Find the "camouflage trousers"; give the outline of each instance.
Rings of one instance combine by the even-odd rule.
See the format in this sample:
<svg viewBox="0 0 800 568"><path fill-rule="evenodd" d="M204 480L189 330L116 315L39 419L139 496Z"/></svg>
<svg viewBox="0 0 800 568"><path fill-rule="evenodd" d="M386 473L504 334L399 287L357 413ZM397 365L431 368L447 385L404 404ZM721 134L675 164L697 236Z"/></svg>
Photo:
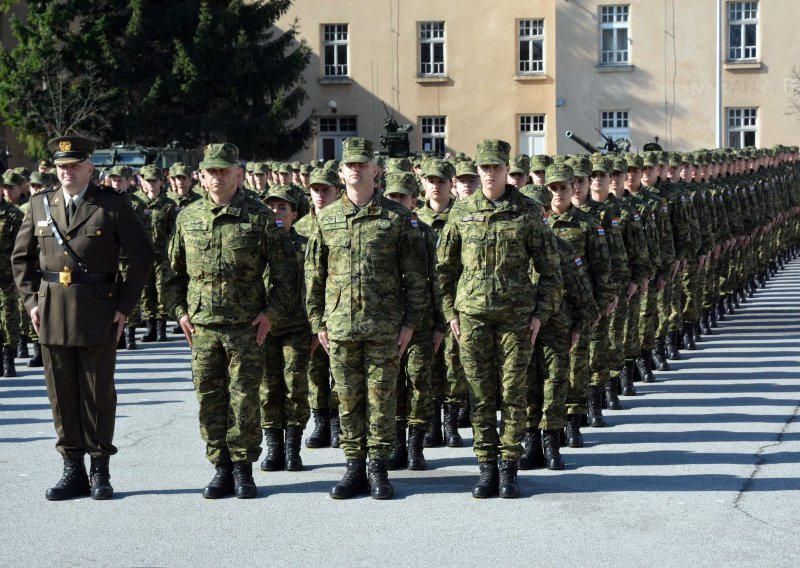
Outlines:
<svg viewBox="0 0 800 568"><path fill-rule="evenodd" d="M504 460L517 461L521 454L521 443L527 416L527 404L526 389L528 365L532 354L532 346L530 342L530 320L524 316L513 321L499 321L462 314L460 318L461 334L461 359L467 382L472 405L471 416L474 436L473 451L480 462L493 461L499 456ZM501 425L499 435L497 429L497 393L499 389L501 396Z"/></svg>
<svg viewBox="0 0 800 568"><path fill-rule="evenodd" d="M214 465L225 460L229 455L233 462L254 462L260 455L262 438L259 419L259 386L264 373L264 349L256 344L256 329L248 322L243 324L202 326L196 324L192 348L192 375L199 406L199 419L201 436L206 445L206 456Z"/></svg>
<svg viewBox="0 0 800 568"><path fill-rule="evenodd" d="M640 356L641 352L641 346L639 330L642 292L641 288L631 298L627 303L627 310L624 328L624 360L631 360Z"/></svg>
<svg viewBox="0 0 800 568"><path fill-rule="evenodd" d="M310 353L311 331L307 325L297 329L276 335L271 333L267 337L264 345L265 369L260 385L261 417L261 427L283 429L287 426L298 426L305 427L310 415L309 402L309 389L307 375Z"/></svg>
<svg viewBox="0 0 800 568"><path fill-rule="evenodd" d="M141 312L141 302L137 302L133 308L130 315L126 319L126 327L132 329L136 328L137 324L141 321L142 317ZM118 280L124 281L127 280L128 268L129 260L122 258L124 259L120 259L119 270L119 276Z"/></svg>
<svg viewBox="0 0 800 568"><path fill-rule="evenodd" d="M20 334L27 337L31 340L36 341L38 337L38 335L34 329L30 315L20 297L18 303L20 326Z"/></svg>
<svg viewBox="0 0 800 568"><path fill-rule="evenodd" d="M162 259L157 258L154 262L153 269L148 277L142 292L141 308L142 316L146 319L167 319L169 316L166 309L163 293L164 271L165 266Z"/></svg>
<svg viewBox="0 0 800 568"><path fill-rule="evenodd" d="M453 336L452 332L448 331L443 341L439 351L435 354L431 380L432 393L435 400L451 406L461 407L468 392L466 379L460 358L460 346Z"/></svg>
<svg viewBox="0 0 800 568"><path fill-rule="evenodd" d="M657 297L658 293L656 291L657 279L653 279L650 283L647 291L641 295L640 300L639 329L639 351L645 351L649 353L655 346L656 330L658 325L657 306Z"/></svg>
<svg viewBox="0 0 800 568"><path fill-rule="evenodd" d="M335 390L335 382L332 377L330 370L330 361L328 355L322 346L318 346L311 355L308 370L309 396L310 407L315 410L324 409L329 409L333 411L337 411L339 406L338 397Z"/></svg>
<svg viewBox="0 0 800 568"><path fill-rule="evenodd" d="M701 314L702 300L702 289L705 275L704 271L699 268L698 259L690 259L687 268L684 272L683 282L682 282L684 297L683 311L682 318L684 322L689 322L694 323L698 322Z"/></svg>
<svg viewBox="0 0 800 568"><path fill-rule="evenodd" d="M657 316L658 322L656 330L656 338L663 341L670 329L670 317L672 310L672 305L674 284L675 280L667 279L665 287L663 291L658 293L656 299Z"/></svg>
<svg viewBox="0 0 800 568"><path fill-rule="evenodd" d="M685 298L683 291L683 287L684 271L679 271L672 283L672 292L670 304L670 310L668 326L670 332L678 332L682 329L683 323L683 306Z"/></svg>
<svg viewBox="0 0 800 568"><path fill-rule="evenodd" d="M706 311L710 310L712 306L716 304L718 297L719 272L722 259L716 259L710 258L706 267L704 277L702 283L701 314Z"/></svg>
<svg viewBox="0 0 800 568"><path fill-rule="evenodd" d="M587 403L589 396L591 371L589 361L589 349L591 338L591 331L587 328L582 331L579 340L570 352L570 372L566 400L567 414L587 414Z"/></svg>
<svg viewBox="0 0 800 568"><path fill-rule="evenodd" d="M19 343L20 333L19 297L13 283L0 287L0 331L2 334L3 345L15 347Z"/></svg>
<svg viewBox="0 0 800 568"><path fill-rule="evenodd" d="M609 319L609 327L608 331L610 344L608 362L609 372L610 378L615 378L619 376L625 363L625 326L627 319L628 304L627 300L626 293L620 293L617 307Z"/></svg>
<svg viewBox="0 0 800 568"><path fill-rule="evenodd" d="M427 432L431 430L434 417L434 399L431 387L431 372L433 360L432 330L424 326L415 330L411 340L400 362L397 385L396 421L398 425L416 426Z"/></svg>
<svg viewBox="0 0 800 568"><path fill-rule="evenodd" d="M608 382L610 378L609 356L610 346L609 330L610 328L610 317L603 315L595 328L591 333L589 345L589 365L591 373L590 380L590 386L605 386Z"/></svg>
<svg viewBox="0 0 800 568"><path fill-rule="evenodd" d="M570 331L565 331L563 340L553 337L537 338L531 360L528 366L527 401L527 414L526 429L554 430L566 427L566 401L570 372L570 357L568 337Z"/></svg>
<svg viewBox="0 0 800 568"><path fill-rule="evenodd" d="M387 459L396 440L395 419L397 396L397 380L399 369L396 338L359 341L330 340L330 362L339 401L340 431L340 444L347 460L364 459L368 456L372 459Z"/></svg>

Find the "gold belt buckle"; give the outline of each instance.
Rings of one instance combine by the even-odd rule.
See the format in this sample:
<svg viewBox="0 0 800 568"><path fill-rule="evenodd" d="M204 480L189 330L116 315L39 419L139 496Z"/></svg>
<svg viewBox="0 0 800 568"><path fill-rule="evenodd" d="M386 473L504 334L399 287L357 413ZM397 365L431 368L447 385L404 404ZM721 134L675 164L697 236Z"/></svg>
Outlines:
<svg viewBox="0 0 800 568"><path fill-rule="evenodd" d="M59 283L65 286L69 286L72 283L71 270L69 267L65 266L63 271L59 273Z"/></svg>

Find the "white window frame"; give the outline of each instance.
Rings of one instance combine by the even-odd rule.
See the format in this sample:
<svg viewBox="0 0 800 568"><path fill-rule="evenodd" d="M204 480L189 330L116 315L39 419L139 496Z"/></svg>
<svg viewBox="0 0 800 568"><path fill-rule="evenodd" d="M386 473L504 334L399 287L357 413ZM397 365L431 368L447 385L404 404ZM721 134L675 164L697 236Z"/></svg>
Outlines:
<svg viewBox="0 0 800 568"><path fill-rule="evenodd" d="M726 112L727 123L727 139L729 147L740 148L747 146L758 146L758 107L739 107L737 108L728 108ZM748 142L747 137L752 132L752 140Z"/></svg>
<svg viewBox="0 0 800 568"><path fill-rule="evenodd" d="M517 44L517 73L520 75L530 75L543 74L545 70L545 19L519 19L517 26L518 39ZM535 59L533 56L536 45L541 55L540 59ZM525 46L529 56L523 60L522 53Z"/></svg>
<svg viewBox="0 0 800 568"><path fill-rule="evenodd" d="M753 62L758 60L758 42L759 38L758 23L759 1L737 1L728 3L728 62ZM747 35L748 29L752 29L755 36L749 45ZM734 46L734 30L738 30L738 44Z"/></svg>
<svg viewBox="0 0 800 568"><path fill-rule="evenodd" d="M600 66L626 66L631 64L630 49L630 5L607 5L599 7ZM610 36L610 46L605 40L606 36Z"/></svg>
<svg viewBox="0 0 800 568"><path fill-rule="evenodd" d="M619 138L625 138L630 139L630 110L604 110L600 112L600 130L602 134L615 140Z"/></svg>
<svg viewBox="0 0 800 568"><path fill-rule="evenodd" d="M518 124L517 124L519 143L519 152L531 155L544 154L546 146L546 114L525 114L523 115L518 115Z"/></svg>
<svg viewBox="0 0 800 568"><path fill-rule="evenodd" d="M445 21L427 21L418 23L419 53L419 76L424 77L442 77L446 76L446 56ZM441 61L436 60L436 46L441 44ZM424 61L426 54L429 60L428 63Z"/></svg>
<svg viewBox="0 0 800 568"><path fill-rule="evenodd" d="M357 116L322 116L318 118L317 131L317 157L320 159L333 159L340 160L342 153L342 142L349 137L357 136ZM332 141L334 151L333 156L325 156L324 149L326 139Z"/></svg>
<svg viewBox="0 0 800 568"><path fill-rule="evenodd" d="M421 150L439 156L443 156L446 152L446 133L447 123L446 116L424 116L419 119L420 125L420 133Z"/></svg>
<svg viewBox="0 0 800 568"><path fill-rule="evenodd" d="M349 24L323 24L322 28L323 46L322 52L323 64L323 76L326 78L344 78L349 77ZM328 48L331 47L333 52L333 61L328 61ZM345 63L341 63L340 58L343 54Z"/></svg>

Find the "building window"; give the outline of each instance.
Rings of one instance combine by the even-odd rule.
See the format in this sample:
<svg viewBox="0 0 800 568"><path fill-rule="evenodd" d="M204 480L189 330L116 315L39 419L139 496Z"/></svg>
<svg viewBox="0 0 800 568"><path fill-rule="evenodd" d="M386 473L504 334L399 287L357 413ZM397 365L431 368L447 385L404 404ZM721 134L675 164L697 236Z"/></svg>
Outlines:
<svg viewBox="0 0 800 568"><path fill-rule="evenodd" d="M325 24L323 28L324 77L348 77L348 24Z"/></svg>
<svg viewBox="0 0 800 568"><path fill-rule="evenodd" d="M544 20L540 19L531 20L519 20L518 40L519 56L518 67L518 72L522 74L527 74L540 73L544 72Z"/></svg>
<svg viewBox="0 0 800 568"><path fill-rule="evenodd" d="M629 121L629 111L624 110L601 111L601 133L606 136L616 140L620 138L630 138Z"/></svg>
<svg viewBox="0 0 800 568"><path fill-rule="evenodd" d="M317 153L319 159L328 160L334 159L337 160L341 159L341 149L342 143L347 137L357 136L357 118L354 116L343 116L339 117L320 117L319 119L317 135L318 139L318 146Z"/></svg>
<svg viewBox="0 0 800 568"><path fill-rule="evenodd" d="M532 156L545 153L545 114L536 114L534 115L519 115L519 152L527 154Z"/></svg>
<svg viewBox="0 0 800 568"><path fill-rule="evenodd" d="M420 75L427 76L445 76L445 63L444 50L445 46L444 31L444 22L422 22L419 24L420 50Z"/></svg>
<svg viewBox="0 0 800 568"><path fill-rule="evenodd" d="M737 148L752 146L756 146L757 124L757 108L729 108L727 112L728 136L728 147Z"/></svg>
<svg viewBox="0 0 800 568"><path fill-rule="evenodd" d="M436 116L432 117L421 117L421 141L422 151L428 152L438 156L443 156L446 151L445 137L446 135L446 117L442 116Z"/></svg>
<svg viewBox="0 0 800 568"><path fill-rule="evenodd" d="M729 2L728 7L728 36L729 46L728 57L729 61L752 61L757 59L758 1L748 2Z"/></svg>
<svg viewBox="0 0 800 568"><path fill-rule="evenodd" d="M629 41L628 37L629 19L629 5L624 5L600 6L600 48L601 52L600 63L604 65L629 65Z"/></svg>

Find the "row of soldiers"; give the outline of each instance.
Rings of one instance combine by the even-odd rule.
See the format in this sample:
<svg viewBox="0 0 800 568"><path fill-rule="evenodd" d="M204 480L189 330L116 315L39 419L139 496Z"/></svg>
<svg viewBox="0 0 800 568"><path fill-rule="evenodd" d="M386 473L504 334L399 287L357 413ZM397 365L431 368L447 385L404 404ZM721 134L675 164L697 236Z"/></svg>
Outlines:
<svg viewBox="0 0 800 568"><path fill-rule="evenodd" d="M564 469L560 446L582 447L581 426L605 427L604 410L622 410L621 396L634 396L636 381L650 382L686 349L691 350L796 253L800 191L796 148L754 149L556 157L511 155L508 143L498 140L481 141L474 160L462 155L449 160L390 159L378 167L370 141L356 137L344 141L342 163L315 164L306 175L287 164L254 161L245 167L245 191L264 202L289 238L305 281L284 319L277 318L266 341L265 371L260 382L261 423L267 448L262 470L301 470L300 437L310 415L315 429L306 442L307 447L342 446L348 462L347 473L330 495L343 499L366 491L378 499L392 496L387 469L426 469L423 447L463 445L458 428L471 423L482 477L472 490L475 497L518 496L517 468ZM257 436L232 440L225 413L204 418L201 398L201 427L218 474L204 493L211 498L232 492L231 462L238 463L231 445L244 444L250 457ZM189 232L171 242L171 267L184 269L194 237ZM186 214L185 223L200 226L202 219ZM500 432L496 427L496 410L502 411ZM405 220L395 232L394 214ZM174 285L167 296L181 297ZM359 191L369 198L358 203Z"/></svg>

